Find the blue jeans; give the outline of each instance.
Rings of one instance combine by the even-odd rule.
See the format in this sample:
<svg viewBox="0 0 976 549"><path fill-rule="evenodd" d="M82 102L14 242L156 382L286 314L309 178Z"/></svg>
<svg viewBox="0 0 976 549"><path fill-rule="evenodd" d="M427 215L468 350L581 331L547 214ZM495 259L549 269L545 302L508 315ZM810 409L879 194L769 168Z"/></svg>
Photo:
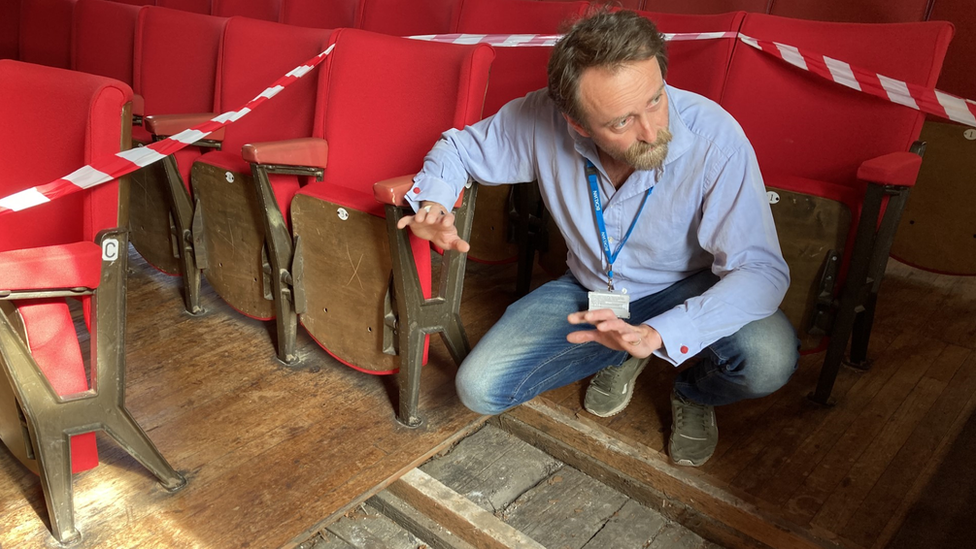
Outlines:
<svg viewBox="0 0 976 549"><path fill-rule="evenodd" d="M589 376L610 365L621 365L630 355L593 342L574 344L566 340L567 333L592 327L570 324L566 318L570 313L588 309L587 292L570 273L545 284L513 304L475 347L461 365L455 381L462 404L479 414L496 414L527 401L548 390L564 386ZM674 389L685 398L702 404L722 405L767 395L785 385L797 366L799 344L792 326L781 310L769 317L749 323L736 332L713 343L700 353L698 363L678 373ZM687 299L702 294L719 279L706 269L677 283L664 290L631 303L631 321L637 323L653 317L682 303Z"/></svg>

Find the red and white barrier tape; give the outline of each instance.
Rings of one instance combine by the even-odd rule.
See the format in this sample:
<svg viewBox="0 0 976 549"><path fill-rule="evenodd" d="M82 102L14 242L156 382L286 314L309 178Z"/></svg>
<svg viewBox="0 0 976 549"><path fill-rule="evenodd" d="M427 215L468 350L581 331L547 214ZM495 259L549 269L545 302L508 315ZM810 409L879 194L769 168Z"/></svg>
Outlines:
<svg viewBox="0 0 976 549"><path fill-rule="evenodd" d="M286 74L241 108L221 114L208 121L152 144L96 159L91 164L55 181L0 198L0 215L33 207L71 193L116 179L153 163L207 136L212 132L237 120L316 67L332 51L333 45L328 49ZM887 77L826 56L802 51L795 47L770 41L758 40L733 31L706 33L665 33L665 39L669 41L703 40L736 37L746 44L834 82L920 111L976 127L976 102L933 89L926 88ZM487 43L497 47L542 47L554 45L562 35L441 34L409 37L414 39L461 44Z"/></svg>
<svg viewBox="0 0 976 549"><path fill-rule="evenodd" d="M225 112L205 122L143 147L134 148L95 159L87 165L55 181L18 192L0 199L0 215L13 211L18 211L42 204L72 193L114 180L158 161L206 137L211 133L238 120L314 69L333 49L334 45L285 74L240 108Z"/></svg>

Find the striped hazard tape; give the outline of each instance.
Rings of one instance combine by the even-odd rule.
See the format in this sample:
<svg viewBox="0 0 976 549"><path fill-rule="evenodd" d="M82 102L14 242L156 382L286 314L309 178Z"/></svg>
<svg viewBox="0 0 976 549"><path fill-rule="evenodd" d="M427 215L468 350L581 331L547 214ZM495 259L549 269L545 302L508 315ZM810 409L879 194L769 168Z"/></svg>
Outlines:
<svg viewBox="0 0 976 549"><path fill-rule="evenodd" d="M286 74L241 108L223 113L206 122L152 144L96 159L91 164L55 181L0 198L0 215L33 207L77 191L116 179L153 163L207 136L212 132L236 121L315 68L331 51L334 46L330 48ZM732 31L705 33L665 33L665 39L669 41L703 40L737 38L746 44L802 69L853 89L930 114L976 127L976 102L949 94L933 88L926 88L884 76L823 55L808 52L789 45L757 39ZM497 47L542 47L554 45L562 35L496 34L440 34L409 37L414 39L461 44L487 43Z"/></svg>

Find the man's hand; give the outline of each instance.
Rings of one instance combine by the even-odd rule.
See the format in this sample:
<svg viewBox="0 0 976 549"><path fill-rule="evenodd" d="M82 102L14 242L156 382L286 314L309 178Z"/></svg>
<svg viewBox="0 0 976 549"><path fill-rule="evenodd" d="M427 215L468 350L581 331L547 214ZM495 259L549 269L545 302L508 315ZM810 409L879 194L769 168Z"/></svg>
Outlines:
<svg viewBox="0 0 976 549"><path fill-rule="evenodd" d="M423 202L418 212L411 216L405 216L398 221L397 226L401 230L409 226L415 236L430 241L443 250L455 250L465 254L470 248L469 243L459 238L457 229L454 224L455 216L439 204L432 202Z"/></svg>
<svg viewBox="0 0 976 549"><path fill-rule="evenodd" d="M663 345L663 341L659 333L651 327L643 324L633 325L619 318L609 308L591 311L583 311L570 314L567 320L572 324L592 324L597 329L576 331L567 335L567 340L572 343L582 343L593 341L612 349L625 351L637 358L644 358L649 356Z"/></svg>

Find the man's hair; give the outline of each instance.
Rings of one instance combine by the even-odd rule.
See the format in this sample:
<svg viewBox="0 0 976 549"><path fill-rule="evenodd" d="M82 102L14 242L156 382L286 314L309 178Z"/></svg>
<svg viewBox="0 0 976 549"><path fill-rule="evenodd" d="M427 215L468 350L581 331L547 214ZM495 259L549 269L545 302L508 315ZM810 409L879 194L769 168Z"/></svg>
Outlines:
<svg viewBox="0 0 976 549"><path fill-rule="evenodd" d="M650 20L631 11L622 10L613 13L603 10L579 21L554 46L548 65L548 93L559 109L577 123L584 124L583 110L579 97L579 83L584 70L591 67L600 67L615 70L626 63L646 60L656 56L661 69L662 77L666 75L667 59L664 37Z"/></svg>

